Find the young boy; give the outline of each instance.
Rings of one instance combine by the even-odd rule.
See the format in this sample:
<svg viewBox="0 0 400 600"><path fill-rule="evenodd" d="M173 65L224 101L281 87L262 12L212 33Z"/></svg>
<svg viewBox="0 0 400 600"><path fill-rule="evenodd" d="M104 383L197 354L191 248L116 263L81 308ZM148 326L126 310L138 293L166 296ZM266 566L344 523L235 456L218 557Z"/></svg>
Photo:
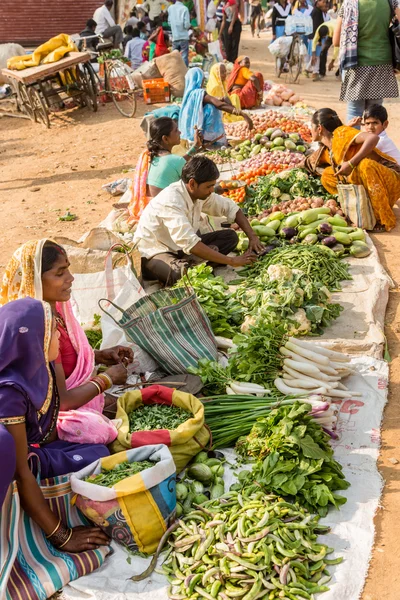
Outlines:
<svg viewBox="0 0 400 600"><path fill-rule="evenodd" d="M363 117L356 118L348 123L349 126L356 127L362 124L365 131L378 135L380 139L377 145L377 149L395 159L398 164L400 164L400 152L392 140L387 136L386 131L388 124L388 114L386 109L381 105L376 104L367 108L364 112Z"/></svg>

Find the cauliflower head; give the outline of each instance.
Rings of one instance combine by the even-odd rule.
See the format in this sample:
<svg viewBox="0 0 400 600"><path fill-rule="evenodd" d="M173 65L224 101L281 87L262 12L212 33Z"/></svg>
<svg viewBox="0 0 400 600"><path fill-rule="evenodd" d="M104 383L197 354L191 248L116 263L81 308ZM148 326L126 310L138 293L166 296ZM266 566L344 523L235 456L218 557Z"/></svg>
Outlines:
<svg viewBox="0 0 400 600"><path fill-rule="evenodd" d="M311 329L311 321L307 318L305 310L300 307L292 316L288 317L288 321L289 320L294 322L289 331L290 335L301 333L302 334L308 333Z"/></svg>
<svg viewBox="0 0 400 600"><path fill-rule="evenodd" d="M267 270L268 277L270 282L277 281L288 281L292 280L293 274L292 270L288 267L284 265L276 264L278 265L270 265Z"/></svg>

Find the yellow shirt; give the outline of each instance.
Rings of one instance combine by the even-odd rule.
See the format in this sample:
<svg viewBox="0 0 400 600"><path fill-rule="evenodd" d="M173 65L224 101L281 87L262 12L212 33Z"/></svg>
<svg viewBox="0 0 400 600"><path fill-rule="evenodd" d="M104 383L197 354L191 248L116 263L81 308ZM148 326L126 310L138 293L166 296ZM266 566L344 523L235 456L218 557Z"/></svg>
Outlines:
<svg viewBox="0 0 400 600"><path fill-rule="evenodd" d="M335 20L328 20L319 26L317 30L313 39L312 46L312 50L313 54L316 51L317 45L321 43L320 29L326 26L329 32L328 36L332 38L333 36L337 21ZM339 54L339 47L334 47L333 58L335 61Z"/></svg>

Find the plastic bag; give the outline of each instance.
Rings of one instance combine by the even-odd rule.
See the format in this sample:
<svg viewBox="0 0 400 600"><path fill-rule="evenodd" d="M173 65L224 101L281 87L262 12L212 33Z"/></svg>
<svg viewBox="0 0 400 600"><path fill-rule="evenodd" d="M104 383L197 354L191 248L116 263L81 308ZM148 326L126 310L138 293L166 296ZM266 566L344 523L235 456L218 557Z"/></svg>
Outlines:
<svg viewBox="0 0 400 600"><path fill-rule="evenodd" d="M175 487L175 466L168 448L164 444L146 446L103 458L81 470L71 476L71 488L77 495L75 502L77 507L85 516L96 524L114 540L132 551L138 550L149 554L155 551L161 538L175 517L176 502ZM154 461L154 466L120 481L110 488L83 481L88 476L101 473L102 467L109 469L123 462L140 462L145 460Z"/></svg>

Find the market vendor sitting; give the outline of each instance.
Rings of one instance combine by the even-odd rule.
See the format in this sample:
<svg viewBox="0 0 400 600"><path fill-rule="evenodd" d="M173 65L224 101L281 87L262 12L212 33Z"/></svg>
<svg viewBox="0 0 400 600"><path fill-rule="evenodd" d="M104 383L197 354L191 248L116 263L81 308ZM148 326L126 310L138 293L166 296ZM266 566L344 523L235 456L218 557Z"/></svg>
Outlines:
<svg viewBox="0 0 400 600"><path fill-rule="evenodd" d="M238 205L228 198L215 194L213 190L219 175L218 167L205 156L196 156L186 163L182 171L182 180L169 186L152 199L143 212L134 237L142 257L143 276L147 279L156 279L163 283L172 285L180 279L183 269L205 261L215 264L237 267L250 264L257 259L257 253L264 249ZM236 222L249 238L249 251L244 255L232 257L227 255L237 247L238 237L233 229L228 228L204 234L199 233L201 213L215 217L224 216L228 222Z"/></svg>

